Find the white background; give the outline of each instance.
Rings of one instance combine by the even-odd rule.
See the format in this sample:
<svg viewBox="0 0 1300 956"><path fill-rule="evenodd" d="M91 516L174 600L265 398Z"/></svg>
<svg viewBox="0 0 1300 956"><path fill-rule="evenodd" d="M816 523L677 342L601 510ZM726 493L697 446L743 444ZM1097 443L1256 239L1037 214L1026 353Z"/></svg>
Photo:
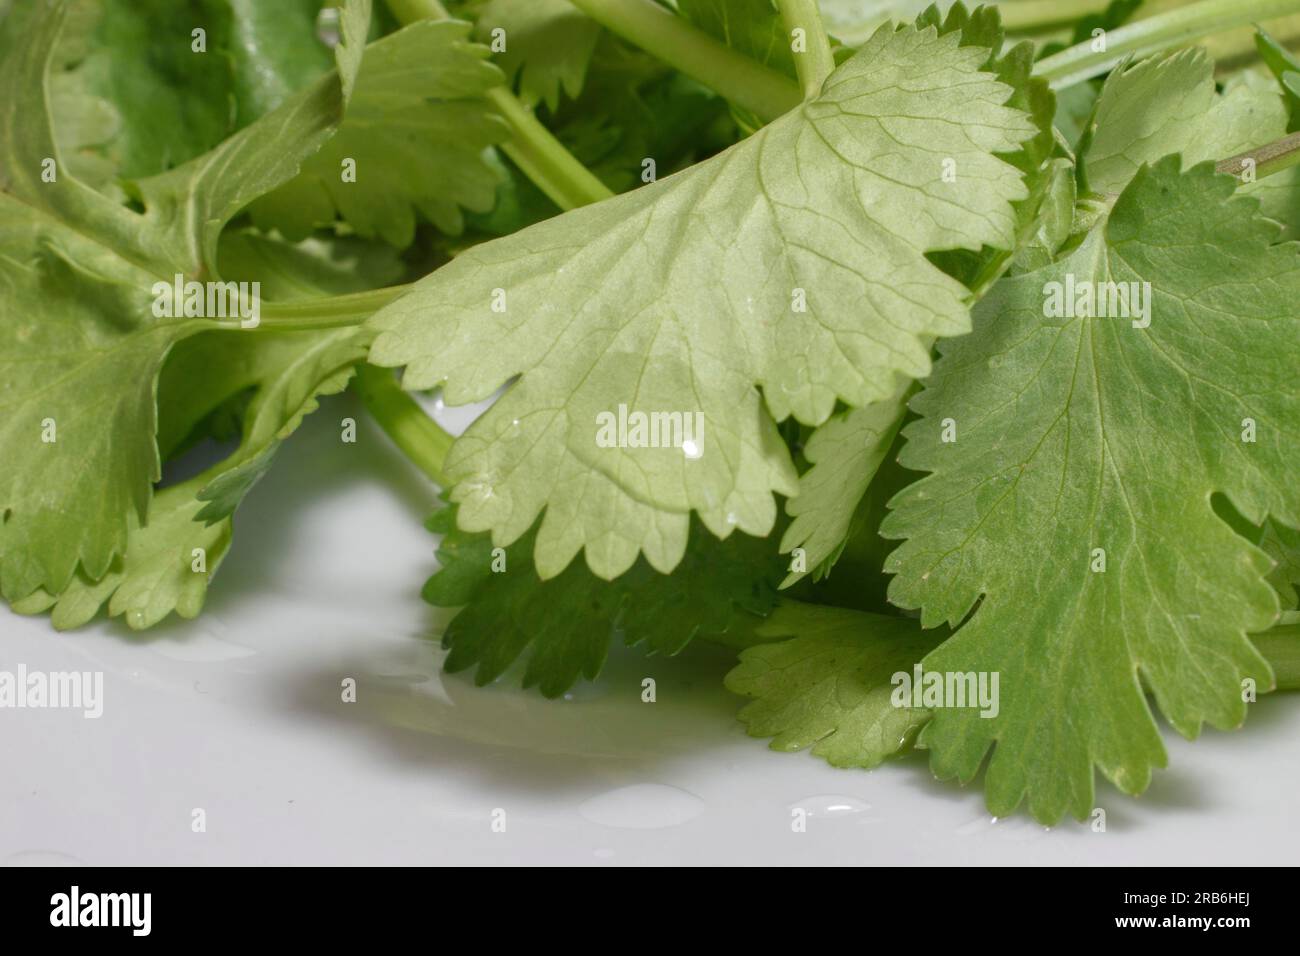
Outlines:
<svg viewBox="0 0 1300 956"><path fill-rule="evenodd" d="M104 671L104 716L91 721L72 711L0 710L0 863L169 864L389 864L944 863L1109 864L1295 863L1300 840L1294 809L1300 789L1300 695L1261 700L1243 730L1188 743L1167 730L1170 764L1141 799L1128 798L1101 782L1096 802L1108 812L1106 833L1070 821L1048 830L1022 815L994 822L984 810L980 790L933 781L923 758L914 755L872 772L835 770L807 754L778 754L746 735L734 716L740 702L719 683L732 659L722 650L699 647L672 661L615 649L601 679L553 702L506 684L477 690L467 675L441 675L436 637L446 616L418 599L419 586L434 569L434 538L421 527L436 495L346 396L328 401L286 445L271 472L236 515L234 546L197 621L170 621L141 635L103 619L71 635L0 608L0 669ZM338 422L347 414L359 420L358 444L340 444ZM359 701L343 704L339 684L347 676L358 681ZM657 703L640 702L641 679L657 679ZM791 832L794 807L809 810L807 832ZM506 833L493 833L489 822L494 808L506 810ZM206 811L206 833L191 832L193 809Z"/></svg>

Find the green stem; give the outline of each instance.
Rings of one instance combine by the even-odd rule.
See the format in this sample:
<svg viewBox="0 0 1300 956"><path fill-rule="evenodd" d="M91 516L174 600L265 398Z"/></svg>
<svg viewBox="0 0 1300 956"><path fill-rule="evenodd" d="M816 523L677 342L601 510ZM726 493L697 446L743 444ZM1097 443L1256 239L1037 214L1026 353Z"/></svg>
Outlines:
<svg viewBox="0 0 1300 956"><path fill-rule="evenodd" d="M488 98L511 129L512 141L501 146L503 150L536 186L565 211L609 198L615 194L568 151L532 113L516 97L503 87L497 87L488 92Z"/></svg>
<svg viewBox="0 0 1300 956"><path fill-rule="evenodd" d="M805 44L804 51L794 51L794 60L797 72L806 100L815 98L820 92L824 81L833 71L835 66L828 36L817 5L817 0L779 0L779 6L787 33L793 41L795 30L802 30Z"/></svg>
<svg viewBox="0 0 1300 956"><path fill-rule="evenodd" d="M1300 0L1203 0L1197 3L1124 26L1110 32L1105 36L1106 50L1093 51L1094 40L1090 39L1035 63L1034 74L1048 79L1053 89L1061 89L1105 73L1130 56L1142 57L1228 29L1300 11Z"/></svg>
<svg viewBox="0 0 1300 956"><path fill-rule="evenodd" d="M418 402L403 390L391 370L364 363L358 367L355 387L368 411L403 453L440 487L447 487L447 481L443 473L446 456L455 439L428 416Z"/></svg>
<svg viewBox="0 0 1300 956"><path fill-rule="evenodd" d="M1110 0L1019 0L1013 3L1001 3L997 7L1002 25L1007 32L1030 33L1073 24L1084 16L1101 13L1109 6Z"/></svg>
<svg viewBox="0 0 1300 956"><path fill-rule="evenodd" d="M409 291L410 285L402 285L331 297L295 301L263 303L260 308L260 323L254 329L269 331L298 331L319 330L361 325L372 315Z"/></svg>
<svg viewBox="0 0 1300 956"><path fill-rule="evenodd" d="M1282 625L1263 633L1250 635L1250 640L1268 661L1274 673L1276 690L1300 690L1300 625Z"/></svg>
<svg viewBox="0 0 1300 956"><path fill-rule="evenodd" d="M712 89L737 105L769 121L799 106L803 97L798 85L779 72L770 69L720 43L679 16L650 0L571 0L575 6L606 28Z"/></svg>
<svg viewBox="0 0 1300 956"><path fill-rule="evenodd" d="M511 141L502 145L502 149L530 180L564 211L610 198L614 194L563 146L506 87L495 87L486 94L499 116L506 122L511 134ZM404 25L423 19L449 19L449 13L438 0L386 0L394 14Z"/></svg>
<svg viewBox="0 0 1300 956"><path fill-rule="evenodd" d="M260 303L258 311L258 325L244 326L240 318L234 318L200 322L201 326L219 330L282 332L325 330L361 326L372 315L401 297L411 289L412 285L400 285L341 295L284 301Z"/></svg>
<svg viewBox="0 0 1300 956"><path fill-rule="evenodd" d="M1241 179L1243 171L1253 162L1255 180L1296 165L1300 163L1300 132L1296 132L1264 146L1237 155L1216 163L1216 172L1225 173Z"/></svg>

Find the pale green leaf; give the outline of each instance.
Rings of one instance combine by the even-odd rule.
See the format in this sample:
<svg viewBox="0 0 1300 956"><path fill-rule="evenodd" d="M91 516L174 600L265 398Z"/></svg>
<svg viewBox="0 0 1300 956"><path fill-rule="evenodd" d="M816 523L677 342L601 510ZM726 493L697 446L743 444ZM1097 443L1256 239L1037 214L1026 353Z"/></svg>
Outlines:
<svg viewBox="0 0 1300 956"><path fill-rule="evenodd" d="M483 213L492 207L499 176L485 158L484 149L507 138L507 126L492 111L482 94L502 81L501 72L487 60L488 48L468 41L469 23L422 20L369 45L339 132L305 164L298 177L252 206L253 219L263 228L274 227L295 240L341 216L361 237L379 237L401 249L413 241L417 210L445 232L459 233L463 226L461 207Z"/></svg>
<svg viewBox="0 0 1300 956"><path fill-rule="evenodd" d="M1089 188L1097 193L1118 193L1144 163L1152 163L1168 154L1181 153L1186 166L1205 160L1218 161L1284 136L1287 118L1283 101L1275 90L1252 85L1236 85L1222 95L1216 91L1212 62L1202 48L1190 48L1162 58L1150 58L1112 72L1102 90L1093 118L1094 132L1081 159Z"/></svg>
<svg viewBox="0 0 1300 956"><path fill-rule="evenodd" d="M559 106L561 90L570 99L576 99L582 91L600 30L599 25L584 15L567 0L488 0L479 8L474 37L484 44L491 44L499 37L506 47L493 58L513 88L517 85L520 98L529 106L544 102L552 112Z"/></svg>
<svg viewBox="0 0 1300 956"><path fill-rule="evenodd" d="M185 363L192 356L213 362L219 355L226 380L217 383L218 394L251 384L256 390L246 412L241 443L230 457L188 481L159 490L149 503L147 523L142 527L132 514L124 551L98 581L80 571L56 599L43 590L14 606L19 611L39 611L52 604L51 621L60 631L85 625L107 603L109 616L121 616L132 629L150 628L173 611L188 619L200 612L208 586L230 544L233 512L256 480L264 474L280 444L317 405L319 396L341 391L350 379L353 365L365 356L365 336L350 328L323 332L264 333L254 337L222 332L203 333L181 342ZM204 548L202 564L195 570L195 548ZM243 355L229 355L231 347Z"/></svg>
<svg viewBox="0 0 1300 956"><path fill-rule="evenodd" d="M794 493L794 470L773 423L789 416L817 425L830 415L838 399L857 406L893 395L902 380L928 373L930 341L968 329L967 290L928 261L926 251L1010 243L1015 225L1010 203L1026 195L1018 173L999 158L1035 131L1023 113L1003 106L1012 90L978 69L988 54L928 29L883 29L829 78L821 96L711 160L632 192L472 248L371 320L379 333L371 359L382 365L407 365L404 382L411 389L444 385L446 400L457 405L486 398L515 375L523 376L455 445L446 465L466 530L492 530L496 544L507 545L527 531L544 508L534 559L542 577L555 576L584 548L590 569L608 579L627 569L641 552L658 570L669 571L683 554L692 509L715 535L769 533L777 512L771 492ZM620 405L642 413L702 415L703 441L696 458L677 447L602 447L597 441L598 415L616 415ZM957 183L942 182L942 161L952 158L963 172Z"/></svg>
<svg viewBox="0 0 1300 956"><path fill-rule="evenodd" d="M943 637L938 631L922 631L917 621L839 608L794 603L781 605L758 630L769 639L791 635L792 639L751 647L741 652L739 665L725 677L728 690L753 699L738 714L752 737L772 737L771 749L790 752L808 748L834 766L871 769L909 745L930 716L927 710L895 704L895 674L913 676L913 668Z"/></svg>
<svg viewBox="0 0 1300 956"><path fill-rule="evenodd" d="M1024 272L1043 267L1055 259L1058 252L1072 233L1074 226L1076 195L1075 166L1069 159L1059 158L1049 161L1045 174L1035 185L1035 194L1041 198L1034 208L1036 215L1012 259L1011 272Z"/></svg>
<svg viewBox="0 0 1300 956"><path fill-rule="evenodd" d="M855 524L863 519L858 506L903 420L907 383L903 383L895 394L882 401L841 412L816 431L808 443L805 456L815 466L801 477L797 495L787 504L787 512L796 518L782 539L782 552L802 546L803 572L795 564L782 587L788 587L808 572L823 578L840 555ZM1028 256L1039 246L1063 241L1071 225L1074 200L1072 165L1067 160L1046 161L1053 144L1051 129L1053 98L1044 81L1032 78L1032 47L1022 43L1003 52L1004 35L997 11L984 7L970 14L962 4L954 5L945 19L934 6L920 16L918 26L932 25L941 34L958 33L962 46L987 49L988 57L983 66L1014 90L1010 103L1030 115L1038 134L1022 144L1013 154L1001 157L1027 174L1030 194L1013 205L1017 221L1017 256ZM950 274L981 292L1001 270L1009 252L984 249L948 254L940 264Z"/></svg>
<svg viewBox="0 0 1300 956"><path fill-rule="evenodd" d="M780 549L783 554L802 547L803 571L791 569L781 587L788 587L808 573L824 570L823 565L836 556L848 537L858 505L902 424L911 383L905 383L893 397L837 414L814 432L805 449L805 454L812 467L800 477L798 494L787 503L787 513L794 519L782 538Z"/></svg>
<svg viewBox="0 0 1300 956"><path fill-rule="evenodd" d="M109 616L122 617L131 629L150 628L172 612L191 619L201 610L209 584L229 548L232 532L231 516L257 479L265 473L281 443L316 406L318 398L344 389L356 363L364 358L366 335L347 329L250 335L209 331L186 338L169 355L158 383L160 411L159 446L166 451L207 412L233 396L251 392L251 399L241 412L240 441L233 454L195 477L154 493L144 528L132 515L125 551L99 581L79 572L62 594L53 597L42 589L13 605L19 612L38 613L51 608L52 625L61 630L79 627L93 618L106 603ZM249 232L227 232L222 239L222 265L241 280L261 282L265 296L281 302L367 288L366 276L389 275L394 264L379 265L367 249L368 266L358 268L359 251L356 242L312 240L296 247ZM195 548L203 549L202 564L195 564Z"/></svg>

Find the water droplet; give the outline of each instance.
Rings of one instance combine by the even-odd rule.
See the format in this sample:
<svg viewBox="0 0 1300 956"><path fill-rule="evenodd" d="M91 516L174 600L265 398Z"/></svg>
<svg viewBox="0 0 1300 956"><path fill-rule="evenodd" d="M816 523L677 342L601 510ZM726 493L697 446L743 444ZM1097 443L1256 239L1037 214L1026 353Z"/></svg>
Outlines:
<svg viewBox="0 0 1300 956"><path fill-rule="evenodd" d="M692 440L686 440L682 442L681 448L686 458L694 460L701 457L701 451L697 443Z"/></svg>
<svg viewBox="0 0 1300 956"><path fill-rule="evenodd" d="M829 818L831 819L848 817L858 814L869 812L871 808L869 804L852 797L836 794L822 794L808 797L791 804L788 809L802 809L811 817Z"/></svg>
<svg viewBox="0 0 1300 956"><path fill-rule="evenodd" d="M489 481L481 479L478 479L465 482L465 489L467 494L481 500L485 500L493 497L494 491L492 484Z"/></svg>
<svg viewBox="0 0 1300 956"><path fill-rule="evenodd" d="M585 819L602 826L626 829L658 829L681 825L703 813L706 806L699 797L674 787L660 784L637 784L612 790L587 800L579 806L578 811Z"/></svg>
<svg viewBox="0 0 1300 956"><path fill-rule="evenodd" d="M728 512L725 518L726 524L730 526L735 526L738 520L737 515L733 512Z"/></svg>
<svg viewBox="0 0 1300 956"><path fill-rule="evenodd" d="M341 39L340 12L336 7L326 7L321 10L316 21L316 34L319 41L326 46L332 49L338 45Z"/></svg>

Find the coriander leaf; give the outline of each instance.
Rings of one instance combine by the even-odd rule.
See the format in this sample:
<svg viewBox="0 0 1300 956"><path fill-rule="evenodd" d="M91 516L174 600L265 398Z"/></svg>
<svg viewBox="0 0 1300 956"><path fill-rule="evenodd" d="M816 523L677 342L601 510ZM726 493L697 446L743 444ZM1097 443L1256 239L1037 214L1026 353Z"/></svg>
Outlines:
<svg viewBox="0 0 1300 956"><path fill-rule="evenodd" d="M161 242L151 244L150 251L156 259L168 254L175 261L178 250L187 273L215 272L218 239L225 223L249 204L293 179L337 130L348 101L355 91L370 17L371 0L354 0L343 5L340 12L341 43L334 49L337 70L292 97L209 152L177 168L135 183L145 208L145 224Z"/></svg>
<svg viewBox="0 0 1300 956"><path fill-rule="evenodd" d="M740 652L740 664L727 675L724 683L731 692L754 699L738 713L752 737L773 737L771 749L790 752L812 747L812 753L834 766L871 769L909 745L929 717L929 711L893 704L895 673L912 674L915 665L943 639L939 632L922 630L916 621L840 608L784 602L758 630L765 637L796 635L792 639L755 646Z"/></svg>
<svg viewBox="0 0 1300 956"><path fill-rule="evenodd" d="M806 446L805 454L812 467L800 477L798 494L787 502L786 512L794 519L781 540L780 551L787 554L795 548L803 548L803 570L791 570L781 586L788 587L811 571L824 577L849 537L858 506L901 426L912 383L904 383L896 394L888 399L838 413L815 431Z"/></svg>
<svg viewBox="0 0 1300 956"><path fill-rule="evenodd" d="M456 21L421 20L369 45L340 131L321 150L305 162L298 177L252 205L253 220L263 229L276 228L290 239L301 239L340 216L363 238L379 237L400 249L412 244L418 210L444 232L455 234L463 230L462 208L486 213L492 206L499 176L484 158L484 149L507 138L507 127L491 110L482 94L503 81L500 71L487 60L488 48L467 40L471 25Z"/></svg>
<svg viewBox="0 0 1300 956"><path fill-rule="evenodd" d="M133 630L150 627L174 611L184 618L194 618L202 608L208 583L228 550L231 534L229 521L208 527L194 522L201 503L194 496L201 482L194 479L159 491L150 501L148 525L142 529L132 515L125 551L97 582L79 572L57 598L40 589L13 604L15 612L32 614L50 610L52 626L61 631L79 627L93 619L107 602L110 616L122 616Z"/></svg>
<svg viewBox="0 0 1300 956"><path fill-rule="evenodd" d="M257 337L254 348L248 348L248 364L261 366L263 375L248 411L241 445L231 457L191 480L159 490L150 500L147 524L142 528L132 514L125 550L98 581L80 571L57 598L42 589L13 605L18 612L34 613L52 607L52 624L60 631L83 626L107 603L109 616L122 616L133 630L149 628L174 611L184 618L194 618L201 610L208 586L230 545L232 530L231 516L247 491L265 471L280 443L316 405L318 396L341 391L346 385L353 365L364 357L364 345L354 329L315 333L280 333ZM198 343L210 336L253 343L253 337L207 332L182 344Z"/></svg>
<svg viewBox="0 0 1300 956"><path fill-rule="evenodd" d="M250 0L72 0L70 26L60 43L59 56L69 60L69 69L52 72L54 84L67 84L70 102L92 97L115 116L113 135L98 140L95 152L107 168L128 179L160 173L202 154L269 111L332 67L330 51L316 36L315 23L321 0L280 0L273 8ZM53 119L61 143L68 124L77 122L75 113L56 108Z"/></svg>
<svg viewBox="0 0 1300 956"><path fill-rule="evenodd" d="M71 9L63 37L52 57L48 81L48 91L51 113L55 118L54 137L60 153L72 174L96 190L107 193L115 192L116 167L102 154L105 147L116 139L123 123L118 111L110 101L88 89L81 76L80 67L86 57L90 15L93 11L89 4L79 3ZM19 17L34 15L40 9L33 6L18 14Z"/></svg>
<svg viewBox="0 0 1300 956"><path fill-rule="evenodd" d="M1216 92L1213 64L1203 50L1191 49L1163 58L1144 60L1126 69L1113 71L1103 88L1092 123L1092 136L1080 159L1085 181L1091 191L1117 194L1139 165L1179 151L1187 165L1204 160L1224 159L1282 137L1287 129L1287 113L1274 85L1249 71L1225 81L1222 93ZM1263 214L1288 226L1284 238L1300 236L1300 169L1292 168L1241 186L1241 192L1259 199Z"/></svg>
<svg viewBox="0 0 1300 956"><path fill-rule="evenodd" d="M40 590L13 605L19 612L38 613L52 608L52 623L59 631L80 627L92 619L106 603L109 616L122 617L133 630L151 627L174 611L184 618L195 618L233 537L231 516L242 498L269 465L280 443L315 406L319 396L340 391L348 383L353 365L364 357L365 335L345 330L244 335L207 331L183 340L170 353L159 380L159 447L164 456L207 414L238 394L251 393L251 400L240 412L240 445L230 457L185 482L158 490L150 501L147 525L131 520L125 551L98 582L80 572L60 596ZM222 235L221 262L226 275L260 283L267 298L283 302L358 291L397 268L390 250L365 248L355 240L313 240L294 246L248 231L228 231ZM203 548L202 563L196 563L195 548Z"/></svg>
<svg viewBox="0 0 1300 956"><path fill-rule="evenodd" d="M213 14L228 12L205 4L168 0L76 0L71 4L72 24L62 43L83 52L65 78L75 84L76 91L96 97L118 117L114 136L101 143L100 155L119 175L129 178L148 176L184 163L214 147L235 130L231 121L234 80L226 45L228 19ZM203 29L205 46L210 34L211 46L206 52L194 52L192 30ZM73 117L58 111L54 115L56 130Z"/></svg>
<svg viewBox="0 0 1300 956"><path fill-rule="evenodd" d="M1203 49L1192 48L1161 58L1151 58L1111 72L1103 88L1094 113L1092 139L1080 159L1090 189L1099 193L1118 193L1143 163L1152 163L1168 154L1181 153L1186 166L1202 161L1223 159L1284 135L1287 115L1276 91L1241 84L1221 96L1216 90L1212 63Z"/></svg>
<svg viewBox="0 0 1300 956"><path fill-rule="evenodd" d="M880 537L879 528L887 512L887 504L896 493L921 476L902 467L897 460L903 444L901 436L897 434L850 518L846 537L815 573L791 588L785 596L809 603L824 604L889 615L896 614L896 609L886 598L890 578L884 572L885 560L896 547L896 542Z"/></svg>
<svg viewBox="0 0 1300 956"><path fill-rule="evenodd" d="M1262 28L1258 28L1255 38L1257 51L1260 57L1280 84L1289 115L1288 132L1300 129L1300 61Z"/></svg>
<svg viewBox="0 0 1300 956"><path fill-rule="evenodd" d="M1051 159L1034 185L1035 217L1013 257L1010 269L1012 273L1031 271L1044 266L1053 261L1072 233L1074 225L1076 198L1075 166L1069 159Z"/></svg>
<svg viewBox="0 0 1300 956"><path fill-rule="evenodd" d="M0 584L7 599L20 600L38 589L58 595L80 569L92 580L102 577L125 547L132 522L143 520L160 466L155 441L155 382L165 356L178 341L212 325L210 320L154 317L151 287L178 274L213 276L216 238L223 224L249 199L284 180L332 128L342 107L339 76L323 80L206 155L136 186L146 211L139 214L84 186L60 163L48 111L45 78L68 6L56 2L24 30L22 18L0 20L0 87L12 93L0 102L0 379L7 385L0 406L0 518ZM349 57L368 20L368 0L346 6L341 63Z"/></svg>
<svg viewBox="0 0 1300 956"><path fill-rule="evenodd" d="M148 284L154 278L87 241L79 233L0 193L0 375L7 387L0 405L0 443L7 451L0 463L0 583L10 601L42 586L57 593L65 586L78 562L97 579L124 544L127 514L143 514L159 466L152 436L155 418L153 384L169 346L197 328L195 320L149 322Z"/></svg>
<svg viewBox="0 0 1300 956"><path fill-rule="evenodd" d="M1009 203L1025 195L1018 172L992 154L1011 151L1034 130L1022 113L1002 105L1012 91L980 70L986 51L959 47L957 36L910 28L884 28L829 78L820 96L718 156L627 194L577 210L465 252L373 318L375 363L406 366L407 388L444 387L445 400L456 405L487 398L516 374L521 379L457 441L446 463L461 526L507 546L526 532L545 508L533 559L542 578L554 577L582 550L596 575L611 579L630 567L639 551L660 572L673 569L684 550L691 509L714 535L769 533L777 513L771 492L794 493L793 467L771 419L820 424L840 399L857 406L894 394L901 379L927 374L931 340L967 330L966 289L927 261L926 251L1010 243L1014 224ZM680 447L601 447L596 428L622 406L643 415L674 410L687 422L701 415L704 442L692 459ZM943 160L952 158L963 172L956 184L941 180Z"/></svg>
<svg viewBox="0 0 1300 956"><path fill-rule="evenodd" d="M1239 681L1249 676L1271 686L1268 665L1245 636L1277 621L1278 599L1266 581L1269 558L1215 515L1210 496L1222 492L1248 521L1258 524L1270 515L1293 526L1300 515L1293 489L1300 446L1300 401L1293 382L1300 323L1290 305L1300 293L1300 257L1295 243L1275 244L1277 226L1257 215L1255 200L1233 195L1235 182L1206 164L1181 172L1176 155L1140 169L1075 251L1045 269L1001 281L975 309L974 334L942 345L935 371L911 407L924 417L905 429L904 466L933 473L896 495L881 534L906 540L889 559L891 601L921 611L923 625L968 623L923 661L926 670L999 672L1002 711L992 720L952 708L938 711L921 736L937 775L970 780L992 748L985 784L989 809L1002 816L1027 798L1033 816L1050 824L1067 811L1082 820L1092 808L1094 764L1125 793L1141 792L1166 755L1142 689L1148 686L1161 712L1180 733L1193 737L1205 721L1223 729L1239 725L1246 714ZM1050 296L1065 283L1149 283L1150 319L1054 317Z"/></svg>
<svg viewBox="0 0 1300 956"><path fill-rule="evenodd" d="M1024 174L1028 194L1013 205L1016 225L1013 244L976 250L960 249L940 253L932 258L939 266L979 295L1002 273L1013 253L1030 243L1041 219L1040 209L1047 199L1052 171L1047 162L1056 146L1052 126L1056 98L1044 79L1032 76L1034 52L1030 42L1019 43L1002 53L1004 34L998 9L983 6L969 13L962 3L956 3L943 18L936 6L930 6L917 19L917 27L933 26L941 35L957 34L963 47L984 48L988 56L982 67L1012 89L1013 93L1007 105L1027 113L1035 128L1035 135L998 156ZM947 171L950 176L960 178L965 172L954 164Z"/></svg>
<svg viewBox="0 0 1300 956"><path fill-rule="evenodd" d="M581 92L600 31L599 25L584 15L567 0L488 0L479 8L474 35L481 43L490 44L499 36L505 47L494 59L505 74L507 83L514 87L517 79L520 99L529 107L544 102L552 112L558 108L561 90L571 99L577 98Z"/></svg>
<svg viewBox="0 0 1300 956"><path fill-rule="evenodd" d="M318 35L317 23L322 10L334 7L323 0L278 0L273 4L252 0L203 0L209 10L217 5L227 8L229 20L229 54L234 81L235 121L237 128L242 128L274 109L299 90L304 88L336 65L331 51ZM171 0L150 0L172 5Z"/></svg>
<svg viewBox="0 0 1300 956"><path fill-rule="evenodd" d="M57 599L42 590L15 604L18 611L37 612L52 608L52 624L61 630L83 626L107 603L109 616L121 616L133 630L153 626L173 611L187 619L199 614L209 585L229 546L233 527L230 518L244 495L268 467L279 445L316 406L319 396L341 391L351 376L353 365L364 358L365 336L352 328L317 332L262 333L256 336L206 331L180 342L168 357L158 384L160 409L159 446L165 453L206 414L237 394L251 392L251 399L241 413L240 444L231 456L190 480L158 490L151 501L145 527L132 520L125 551L98 582L80 573ZM226 274L261 283L266 297L279 301L314 298L332 292L340 294L366 288L367 276L388 275L394 262L354 271L358 258L378 259L386 254L359 249L356 240L312 240L295 247L245 230L223 234L221 261ZM203 548L202 564L195 565L195 548Z"/></svg>
<svg viewBox="0 0 1300 956"><path fill-rule="evenodd" d="M787 512L796 519L782 540L782 552L803 546L804 573L793 569L781 586L788 587L810 570L820 577L828 573L851 532L859 504L903 420L908 383L902 383L896 393L879 402L847 410L817 429L807 447L807 458L815 466L801 477L798 492L787 504ZM917 27L933 26L941 35L958 34L962 46L986 49L988 57L982 66L1014 90L1009 104L1028 112L1036 127L1036 135L1000 158L1025 172L1031 194L1014 205L1018 224L1020 256L1039 244L1064 239L1071 224L1074 201L1072 167L1067 161L1046 161L1053 147L1051 124L1054 98L1044 80L1032 78L1032 45L1023 42L1002 55L1003 34L997 10L981 8L970 14L962 4L955 4L944 19L933 6L919 16ZM935 260L953 276L982 291L1007 259L1008 252L983 248L977 253L967 249L943 254Z"/></svg>
<svg viewBox="0 0 1300 956"><path fill-rule="evenodd" d="M477 666L475 680L480 686L498 678L527 649L529 657L523 680L524 687L537 686L548 698L561 695L581 676L594 680L603 665L611 639L619 637L628 645L643 645L649 653L677 654L696 636L721 637L752 626L775 603L775 584L780 564L769 541L736 535L724 543L705 535L695 534L681 564L672 575L658 574L642 560L616 582L605 582L577 564L547 582L539 579L531 564L532 531L503 551L494 551L489 535L468 533L457 528L453 507L435 512L427 527L444 535L437 551L441 569L427 583L422 594L430 603L443 607L463 607L444 632L443 645L451 650L444 666L452 673Z"/></svg>

